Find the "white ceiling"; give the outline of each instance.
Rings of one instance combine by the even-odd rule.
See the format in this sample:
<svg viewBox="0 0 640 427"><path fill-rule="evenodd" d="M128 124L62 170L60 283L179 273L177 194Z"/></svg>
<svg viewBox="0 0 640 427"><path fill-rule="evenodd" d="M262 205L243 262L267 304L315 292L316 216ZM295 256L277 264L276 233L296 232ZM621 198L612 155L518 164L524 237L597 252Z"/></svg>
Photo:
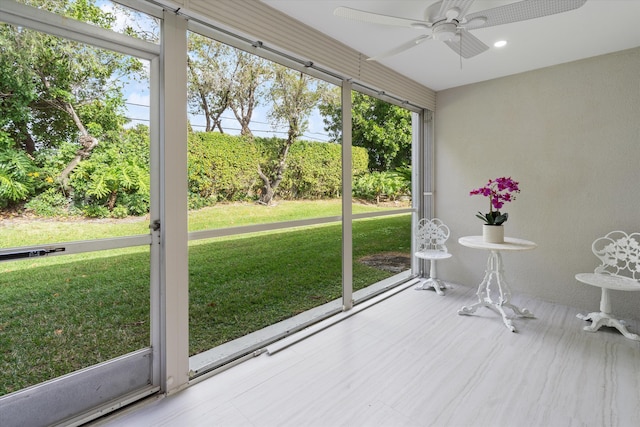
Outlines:
<svg viewBox="0 0 640 427"><path fill-rule="evenodd" d="M428 40L405 52L378 61L386 66L436 91L608 53L640 46L640 0L587 0L586 4L578 9L560 14L499 26L472 30L473 34L490 47L488 51L469 59L462 59L442 42ZM424 19L425 8L437 0L261 0L272 7L332 37L370 57L383 53L420 35L420 30L392 27L348 20L333 15L334 9L340 5L357 9L411 19ZM515 2L513 0L476 0L468 13ZM498 40L506 40L509 44L503 48L494 48L493 43Z"/></svg>

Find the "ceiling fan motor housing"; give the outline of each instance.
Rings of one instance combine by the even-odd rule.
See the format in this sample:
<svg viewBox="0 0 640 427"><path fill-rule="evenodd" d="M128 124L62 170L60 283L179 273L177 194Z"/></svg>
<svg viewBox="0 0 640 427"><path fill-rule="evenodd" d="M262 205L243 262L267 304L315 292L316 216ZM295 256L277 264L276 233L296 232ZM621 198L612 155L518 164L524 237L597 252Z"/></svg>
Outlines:
<svg viewBox="0 0 640 427"><path fill-rule="evenodd" d="M457 22L449 22L443 21L434 24L432 30L432 35L433 39L441 41L447 41L451 40L455 37L457 29Z"/></svg>

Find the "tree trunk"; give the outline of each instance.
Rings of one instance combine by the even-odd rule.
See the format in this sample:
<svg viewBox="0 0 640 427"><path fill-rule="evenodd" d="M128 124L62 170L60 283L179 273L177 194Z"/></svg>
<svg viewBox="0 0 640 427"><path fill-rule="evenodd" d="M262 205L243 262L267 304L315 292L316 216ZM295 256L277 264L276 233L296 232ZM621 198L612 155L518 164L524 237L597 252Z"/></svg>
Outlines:
<svg viewBox="0 0 640 427"><path fill-rule="evenodd" d="M258 166L258 173L264 184L262 193L259 202L262 204L269 205L271 204L276 191L282 181L284 173L286 169L286 162L290 148L292 144L293 140L287 140L280 153L278 167L275 172L275 176L273 180L269 179L261 170L260 166Z"/></svg>
<svg viewBox="0 0 640 427"><path fill-rule="evenodd" d="M259 199L258 203L268 206L271 205L275 194L274 190L271 186L267 180L264 187L263 186L263 191Z"/></svg>
<svg viewBox="0 0 640 427"><path fill-rule="evenodd" d="M91 152L98 144L97 138L91 136L87 134L87 135L80 137L80 141L83 147L77 151L75 156L68 164L63 171L59 175L58 179L66 193L69 189L68 180L69 182L69 176L71 173L80 162L90 156Z"/></svg>
<svg viewBox="0 0 640 427"><path fill-rule="evenodd" d="M263 172L259 164L258 166L258 174L261 179L263 183L263 187L259 199L258 203L266 205L270 205L271 202L274 196L274 189L272 188L270 179Z"/></svg>
<svg viewBox="0 0 640 427"><path fill-rule="evenodd" d="M70 115L80 132L79 140L81 147L76 153L76 155L59 175L58 179L66 193L69 189L68 183L70 174L81 161L89 157L92 151L99 143L98 139L90 135L71 104L63 103L62 108Z"/></svg>
<svg viewBox="0 0 640 427"><path fill-rule="evenodd" d="M16 126L19 127L23 137L22 140L22 147L26 152L29 156L33 156L36 150L35 143L27 127L26 123L21 123Z"/></svg>
<svg viewBox="0 0 640 427"><path fill-rule="evenodd" d="M69 163L59 175L58 180L62 186L63 190L68 193L69 189L68 182L70 174L79 163L90 156L92 151L98 144L98 139L90 135L77 113L73 105L62 98L57 98L51 101L44 101L54 107L68 114L76 126L80 133L79 140L81 147L76 153L76 155ZM40 74L43 83L47 90L51 90L51 85L44 75Z"/></svg>
<svg viewBox="0 0 640 427"><path fill-rule="evenodd" d="M108 203L107 205L109 210L112 211L113 211L114 208L117 200L118 191L117 190L113 190L115 191L112 191L109 197Z"/></svg>

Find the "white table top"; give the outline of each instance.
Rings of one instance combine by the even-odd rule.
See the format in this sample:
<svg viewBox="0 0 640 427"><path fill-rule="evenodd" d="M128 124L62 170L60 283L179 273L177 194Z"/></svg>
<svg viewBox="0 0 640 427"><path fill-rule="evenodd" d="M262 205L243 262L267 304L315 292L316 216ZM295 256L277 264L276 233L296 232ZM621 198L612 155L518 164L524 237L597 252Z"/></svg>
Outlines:
<svg viewBox="0 0 640 427"><path fill-rule="evenodd" d="M537 244L531 241L517 238L507 237L504 238L504 243L488 243L484 241L482 236L467 236L459 238L458 242L462 245L471 248L477 249L507 251L519 251L530 250L536 248Z"/></svg>

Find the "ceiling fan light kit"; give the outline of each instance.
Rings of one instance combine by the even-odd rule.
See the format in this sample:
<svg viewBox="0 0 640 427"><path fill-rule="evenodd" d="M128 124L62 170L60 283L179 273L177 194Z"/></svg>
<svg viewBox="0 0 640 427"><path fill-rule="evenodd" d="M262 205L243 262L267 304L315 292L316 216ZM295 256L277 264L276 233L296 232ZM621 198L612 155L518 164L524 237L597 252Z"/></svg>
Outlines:
<svg viewBox="0 0 640 427"><path fill-rule="evenodd" d="M446 41L451 40L456 36L457 31L457 27L456 23L450 22L445 22L441 21L434 24L432 30L432 36L434 40L442 41Z"/></svg>
<svg viewBox="0 0 640 427"><path fill-rule="evenodd" d="M487 45L469 31L472 30L538 18L570 11L579 8L585 4L587 0L523 0L497 7L471 13L467 13L475 0L440 0L427 7L423 19L411 19L375 13L344 7L339 7L334 10L334 15L344 18L361 22L422 30L426 33L391 50L368 59L374 60L398 54L427 40L442 41L463 58L469 59L489 49Z"/></svg>

